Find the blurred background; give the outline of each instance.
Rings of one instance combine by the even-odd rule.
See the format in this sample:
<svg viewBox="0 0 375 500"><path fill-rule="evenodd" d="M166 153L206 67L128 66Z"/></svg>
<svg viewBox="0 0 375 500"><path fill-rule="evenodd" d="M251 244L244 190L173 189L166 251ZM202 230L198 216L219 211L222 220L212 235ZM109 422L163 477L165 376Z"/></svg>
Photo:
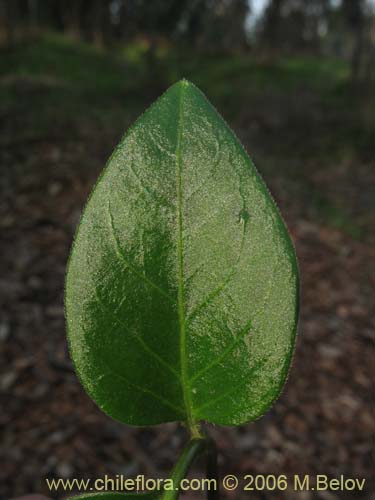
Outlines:
<svg viewBox="0 0 375 500"><path fill-rule="evenodd" d="M104 416L85 394L73 372L66 345L63 306L64 271L74 230L89 191L123 132L160 93L183 76L198 84L240 137L279 204L296 245L302 277L302 307L297 348L288 383L278 402L260 421L238 428L209 428L220 450L220 474L321 474L367 478L365 492L254 492L253 499L370 499L375 487L372 471L374 426L373 399L373 335L370 314L374 286L375 114L375 0L0 0L0 217L1 261L0 284L1 498L36 492L60 499L68 494L48 492L44 477L92 477L145 474L149 477L165 477L186 440L185 431L176 424L144 429L125 427ZM248 498L238 491L223 498Z"/></svg>

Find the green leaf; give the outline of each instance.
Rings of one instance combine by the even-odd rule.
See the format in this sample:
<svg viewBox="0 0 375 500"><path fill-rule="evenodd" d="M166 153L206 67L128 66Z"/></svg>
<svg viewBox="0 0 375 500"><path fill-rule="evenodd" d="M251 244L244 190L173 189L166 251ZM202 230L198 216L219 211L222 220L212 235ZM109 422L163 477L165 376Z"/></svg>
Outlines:
<svg viewBox="0 0 375 500"><path fill-rule="evenodd" d="M161 492L134 493L107 492L101 492L97 493L84 494L69 498L69 500L130 500L156 500L161 498Z"/></svg>
<svg viewBox="0 0 375 500"><path fill-rule="evenodd" d="M273 200L251 161L236 137L199 90L186 80L174 85L137 120L118 146L92 192L78 228L68 267L66 290L66 315L71 354L78 374L88 393L106 413L130 425L148 425L171 421L185 421L195 435L199 420L230 425L248 422L262 415L278 395L285 381L294 346L298 311L298 273L295 254L290 238Z"/></svg>

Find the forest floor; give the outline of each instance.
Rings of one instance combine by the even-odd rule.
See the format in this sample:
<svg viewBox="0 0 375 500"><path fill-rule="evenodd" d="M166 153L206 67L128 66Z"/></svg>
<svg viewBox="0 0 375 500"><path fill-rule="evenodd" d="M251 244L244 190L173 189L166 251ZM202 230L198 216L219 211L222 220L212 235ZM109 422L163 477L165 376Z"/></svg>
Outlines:
<svg viewBox="0 0 375 500"><path fill-rule="evenodd" d="M237 428L210 427L209 432L217 441L220 453L220 474L285 474L341 476L368 479L364 492L253 492L253 499L369 499L375 485L372 470L372 439L375 429L372 401L373 335L370 313L375 282L371 276L374 252L375 114L375 101L364 91L354 91L348 82L348 69L344 62L313 58L255 59L253 55L209 55L173 52L160 47L154 68L146 66L144 49L139 45L130 46L110 56L51 35L0 55L0 224L1 228L0 317L0 396L1 400L0 497L7 498L36 491L58 499L67 493L50 493L43 478L48 477L98 477L144 473L150 477L165 477L186 439L185 431L176 424L144 429L125 427L102 414L86 395L73 372L66 345L63 304L65 266L77 221L87 196L110 153L129 124L169 85L184 75L202 89L243 141L278 203L296 245L302 280L302 306L295 358L285 390L273 408L260 421ZM240 499L250 496L236 491L224 497Z"/></svg>

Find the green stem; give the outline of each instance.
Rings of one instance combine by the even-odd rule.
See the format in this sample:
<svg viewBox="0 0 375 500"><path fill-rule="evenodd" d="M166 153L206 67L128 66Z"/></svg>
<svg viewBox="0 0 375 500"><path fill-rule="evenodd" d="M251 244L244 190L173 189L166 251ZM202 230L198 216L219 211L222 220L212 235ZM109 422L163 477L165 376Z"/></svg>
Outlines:
<svg viewBox="0 0 375 500"><path fill-rule="evenodd" d="M206 454L206 468L207 478L212 480L211 485L212 490L207 490L207 500L216 500L219 498L217 474L217 456L216 447L213 441L208 438L200 438L198 439L192 439L183 451L173 469L171 477L174 487L174 491L165 491L162 496L162 500L174 500L178 499L180 491L180 483L186 476L193 462L201 455Z"/></svg>

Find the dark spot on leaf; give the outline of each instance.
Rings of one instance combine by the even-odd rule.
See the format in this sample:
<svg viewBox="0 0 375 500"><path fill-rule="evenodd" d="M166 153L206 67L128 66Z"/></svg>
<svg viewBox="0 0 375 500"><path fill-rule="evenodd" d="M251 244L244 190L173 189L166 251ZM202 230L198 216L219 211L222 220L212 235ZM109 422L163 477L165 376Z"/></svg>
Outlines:
<svg viewBox="0 0 375 500"><path fill-rule="evenodd" d="M242 222L247 223L250 218L250 214L249 213L246 209L243 209L239 212L238 217L238 222Z"/></svg>

